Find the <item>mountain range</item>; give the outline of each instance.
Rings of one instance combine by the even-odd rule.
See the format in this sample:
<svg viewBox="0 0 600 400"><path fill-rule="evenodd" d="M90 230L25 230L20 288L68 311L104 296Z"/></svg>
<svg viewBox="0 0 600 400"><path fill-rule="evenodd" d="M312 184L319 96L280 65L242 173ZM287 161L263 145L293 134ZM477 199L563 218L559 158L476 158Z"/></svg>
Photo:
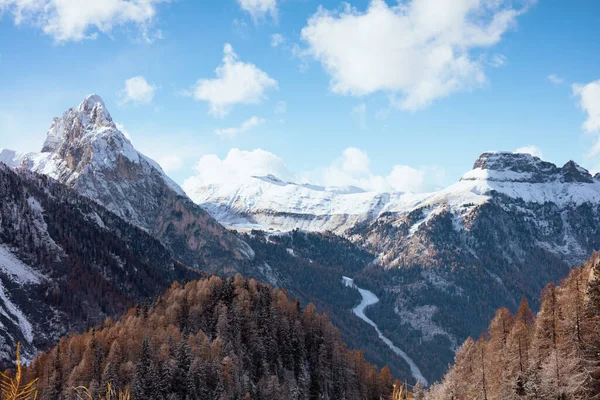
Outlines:
<svg viewBox="0 0 600 400"><path fill-rule="evenodd" d="M560 167L528 154L501 152L485 152L475 162L472 170L465 173L458 183L432 193L377 193L348 188L329 188L285 182L272 176L250 178L242 184L215 184L187 189L191 198L225 225L239 230L262 229L271 232L283 232L296 228L316 232L330 231L345 238L374 255L374 261L353 277L357 283L377 294L382 301L371 308L372 319L389 329L388 336L398 343L434 378L445 369L456 347L468 336L477 337L486 327L496 308L506 306L514 310L525 295L536 308L539 294L546 283L559 280L566 275L570 267L581 264L594 251L600 248L600 179L571 161Z"/></svg>
<svg viewBox="0 0 600 400"><path fill-rule="evenodd" d="M376 332L350 312L360 300L359 292L342 284L342 276L352 277L357 285L374 293L380 301L365 311L383 334L415 360L428 380L433 381L443 375L458 345L469 336L477 337L485 330L496 309L505 305L514 312L523 295L537 308L540 290L549 282L559 280L600 246L600 180L572 161L560 167L527 154L484 152L458 183L432 193L374 193L351 187L322 187L283 181L274 176L252 177L241 183L186 187L187 194L165 174L157 163L138 152L112 119L100 96L92 95L53 121L40 153L18 154L9 150L0 150L0 162L10 166L0 169L10 201L3 201L0 242L4 288L20 287L3 298L2 324L15 327L3 334L5 351L16 341L26 339L30 353L56 341L60 334L73 329L80 330L108 315L117 315L132 303L153 297L173 280L194 277L201 270L222 275L241 273L285 289L305 302L314 302L320 311L326 311L351 347L363 347L367 358L381 365L388 362L396 374L409 378L408 367L378 339ZM80 299L81 281L102 281L123 299L118 307L101 301L99 297ZM144 292L143 282L121 282L117 270L127 251L140 267L125 264L124 273L132 279L141 267L163 276ZM36 309L53 293L65 293L62 284L72 287L73 305L93 304L100 309L86 316L60 298ZM73 323L43 330L50 315L61 312L54 320L73 319ZM123 254L107 246L96 250L95 235L107 236ZM86 280L69 273L73 264L90 273ZM74 232L88 231L83 247ZM37 331L48 333L28 337L26 332ZM26 278L10 271L29 271ZM149 259L147 248L158 254Z"/></svg>

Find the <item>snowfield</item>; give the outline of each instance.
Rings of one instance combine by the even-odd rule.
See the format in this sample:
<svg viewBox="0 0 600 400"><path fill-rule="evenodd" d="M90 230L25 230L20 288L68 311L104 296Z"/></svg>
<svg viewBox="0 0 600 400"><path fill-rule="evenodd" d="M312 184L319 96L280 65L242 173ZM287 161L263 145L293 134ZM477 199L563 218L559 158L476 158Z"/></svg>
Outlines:
<svg viewBox="0 0 600 400"><path fill-rule="evenodd" d="M206 209L223 225L236 229L258 229L278 231L288 231L296 228L309 231L331 231L341 234L360 223L372 221L385 213L404 215L421 208L427 208L432 215L444 208L458 214L466 207L484 204L494 196L499 194L528 203L543 204L550 201L560 207L600 202L600 179L591 176L587 171L573 163L567 163L562 169L528 154L498 153L483 153L475 164L475 168L463 175L460 181L439 191L418 194L401 192L382 193L362 191L356 188L334 187L323 187L282 181L272 176L261 177L253 176L242 182L215 184L196 187L184 187L192 200ZM419 228L416 224L411 234Z"/></svg>

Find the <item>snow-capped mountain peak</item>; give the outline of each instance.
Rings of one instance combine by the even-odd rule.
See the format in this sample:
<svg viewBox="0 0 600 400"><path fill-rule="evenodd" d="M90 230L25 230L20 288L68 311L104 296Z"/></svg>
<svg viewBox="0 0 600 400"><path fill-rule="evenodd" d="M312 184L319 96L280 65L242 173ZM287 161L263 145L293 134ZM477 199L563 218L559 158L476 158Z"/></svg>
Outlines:
<svg viewBox="0 0 600 400"><path fill-rule="evenodd" d="M562 207L600 201L600 181L594 179L588 171L571 161L560 167L532 155L508 152L485 152L474 162L473 169L464 174L459 182L436 192L419 194L396 192L384 193L366 192L356 188L334 188L285 182L271 176L249 178L241 183L214 184L196 187L186 187L186 191L194 201L205 208L220 221L228 226L239 228L254 227L285 231L296 228L318 231L330 230L342 234L360 223L370 222L384 214L406 215L418 209L441 210L449 208L457 211L469 210L467 206L483 204L500 195L530 203L544 204L551 201Z"/></svg>
<svg viewBox="0 0 600 400"><path fill-rule="evenodd" d="M552 163L544 161L537 157L528 154L504 152L486 152L481 155L475 163L472 170L463 175L462 180L497 182L510 182L531 183L570 182L593 183L593 176L586 170L578 165L573 161L569 161L561 169Z"/></svg>
<svg viewBox="0 0 600 400"><path fill-rule="evenodd" d="M42 153L50 153L59 157L68 163L71 169L80 172L79 164L93 163L96 168L111 168L117 163L120 156L126 157L130 162L140 163L140 156L131 143L117 127L100 96L96 95L88 95L77 108L71 108L64 113L62 117L54 119L50 128L47 133L47 137L42 149Z"/></svg>
<svg viewBox="0 0 600 400"><path fill-rule="evenodd" d="M138 152L127 137L117 127L100 95L89 95L75 108L70 108L60 117L54 118L40 153L32 153L22 156L8 152L2 153L12 166L20 166L51 177L76 190L81 194L96 201L120 217L147 231L160 240L169 248L177 247L179 260L191 266L209 263L218 264L215 257L207 257L211 253L221 254L226 260L251 258L253 253L249 246L219 225L209 214L190 200L179 186L165 174L158 163Z"/></svg>

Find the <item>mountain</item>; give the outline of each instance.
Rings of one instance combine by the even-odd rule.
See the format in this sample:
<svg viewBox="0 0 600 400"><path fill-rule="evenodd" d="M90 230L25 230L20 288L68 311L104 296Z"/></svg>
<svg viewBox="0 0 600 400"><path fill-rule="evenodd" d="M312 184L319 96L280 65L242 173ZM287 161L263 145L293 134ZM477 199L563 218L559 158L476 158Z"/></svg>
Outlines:
<svg viewBox="0 0 600 400"><path fill-rule="evenodd" d="M78 332L98 323L109 316L117 317L136 302L154 298L170 286L173 281L199 278L200 274L173 260L169 251L158 241L146 232L128 223L95 202L79 195L73 190L47 177L24 170L14 170L0 163L0 319L0 365L5 366L13 357L16 342L21 341L25 359L31 359L39 350L55 345L60 337L70 332Z"/></svg>
<svg viewBox="0 0 600 400"><path fill-rule="evenodd" d="M276 231L299 229L310 231L330 231L344 235L358 225L371 223L383 215L394 214L407 214L420 209L427 209L431 217L445 209L459 210L467 206L481 205L490 201L497 194L533 203L556 202L562 204L592 202L600 199L600 182L572 161L561 168L528 154L497 152L488 152L481 155L471 171L467 172L458 183L437 192L420 194L397 192L386 193L368 192L352 187L326 187L282 181L272 175L261 177L255 176L242 183L225 183L186 188L190 198L207 210L224 225L231 227L250 227ZM415 231L419 226L411 226Z"/></svg>
<svg viewBox="0 0 600 400"><path fill-rule="evenodd" d="M486 333L479 340L467 339L457 352L454 364L440 383L433 385L421 399L438 400L454 398L521 399L597 399L600 395L600 339L598 335L600 316L600 254L596 254L581 267L573 269L558 287L550 284L543 290L540 310L535 316L524 300L515 315L505 308L498 309Z"/></svg>
<svg viewBox="0 0 600 400"><path fill-rule="evenodd" d="M327 312L352 348L363 348L367 358L381 366L388 364L396 376L410 376L409 370L400 357L379 341L374 330L360 321L349 309L361 298L357 291L341 285L341 275L355 275L374 259L372 255L347 241L328 235L298 233L280 236L242 235L226 230L205 211L184 195L179 187L168 178L156 163L136 151L129 140L118 129L100 97L92 95L87 97L76 109L69 109L62 117L54 119L41 152L21 154L8 150L0 150L0 160L15 169L19 174L30 171L44 175L107 208L106 212L111 212L144 230L162 242L175 259L195 268L224 275L230 275L237 272L288 290L291 295L300 298L303 304L314 303L320 312Z"/></svg>
<svg viewBox="0 0 600 400"><path fill-rule="evenodd" d="M170 249L178 260L191 266L211 271L235 272L237 265L253 258L253 253L250 247L215 221L209 214L189 200L181 188L164 173L158 164L137 151L126 137L117 127L101 98L96 95L90 95L76 108L70 108L59 118L54 118L40 153L32 153L21 155L6 150L1 153L4 160L10 165L17 165L48 176L74 189L80 194L92 199L124 219L145 230L158 239Z"/></svg>
<svg viewBox="0 0 600 400"><path fill-rule="evenodd" d="M289 300L284 292L238 275L225 279L214 277L185 284L175 284L150 307L132 309L118 321L107 320L103 325L82 335L65 338L57 347L33 361L25 374L31 379L37 378L40 399L74 398L74 388L82 385L89 388L94 398L104 390L109 382L116 389L130 388L133 400L172 399L319 399L376 400L389 397L393 388L392 376L386 367L380 371L363 361L361 352L349 352L341 341L339 333L325 317L316 313L312 304L303 310L298 303Z"/></svg>
<svg viewBox="0 0 600 400"><path fill-rule="evenodd" d="M387 337L409 354L432 381L441 376L459 344L468 336L479 337L496 310L504 305L514 311L524 294L535 308L539 303L539 293L548 282L557 281L567 275L570 267L581 264L594 251L600 249L600 181L572 161L560 167L530 155L501 152L486 152L479 157L473 168L455 184L433 193L372 193L313 187L254 177L240 186L217 185L188 189L190 196L224 224L236 227L261 227L269 231L285 231L296 227L311 231L333 230L374 255L375 260L354 276L356 283L376 294L381 301L367 311Z"/></svg>

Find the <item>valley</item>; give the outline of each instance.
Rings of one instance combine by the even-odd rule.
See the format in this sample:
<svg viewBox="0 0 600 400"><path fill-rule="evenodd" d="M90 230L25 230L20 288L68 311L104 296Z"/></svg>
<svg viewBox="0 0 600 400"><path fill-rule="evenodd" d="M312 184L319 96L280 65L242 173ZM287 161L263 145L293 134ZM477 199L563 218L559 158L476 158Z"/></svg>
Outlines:
<svg viewBox="0 0 600 400"><path fill-rule="evenodd" d="M353 313L375 329L380 339L393 351L401 357L409 365L413 378L426 386L428 381L423 376L419 368L409 356L403 351L397 347L387 338L383 335L375 323L365 315L365 310L369 307L379 302L379 299L370 291L357 287L352 279L347 277L343 277L343 281L345 285L357 289L361 295L362 299L359 305L353 308Z"/></svg>

